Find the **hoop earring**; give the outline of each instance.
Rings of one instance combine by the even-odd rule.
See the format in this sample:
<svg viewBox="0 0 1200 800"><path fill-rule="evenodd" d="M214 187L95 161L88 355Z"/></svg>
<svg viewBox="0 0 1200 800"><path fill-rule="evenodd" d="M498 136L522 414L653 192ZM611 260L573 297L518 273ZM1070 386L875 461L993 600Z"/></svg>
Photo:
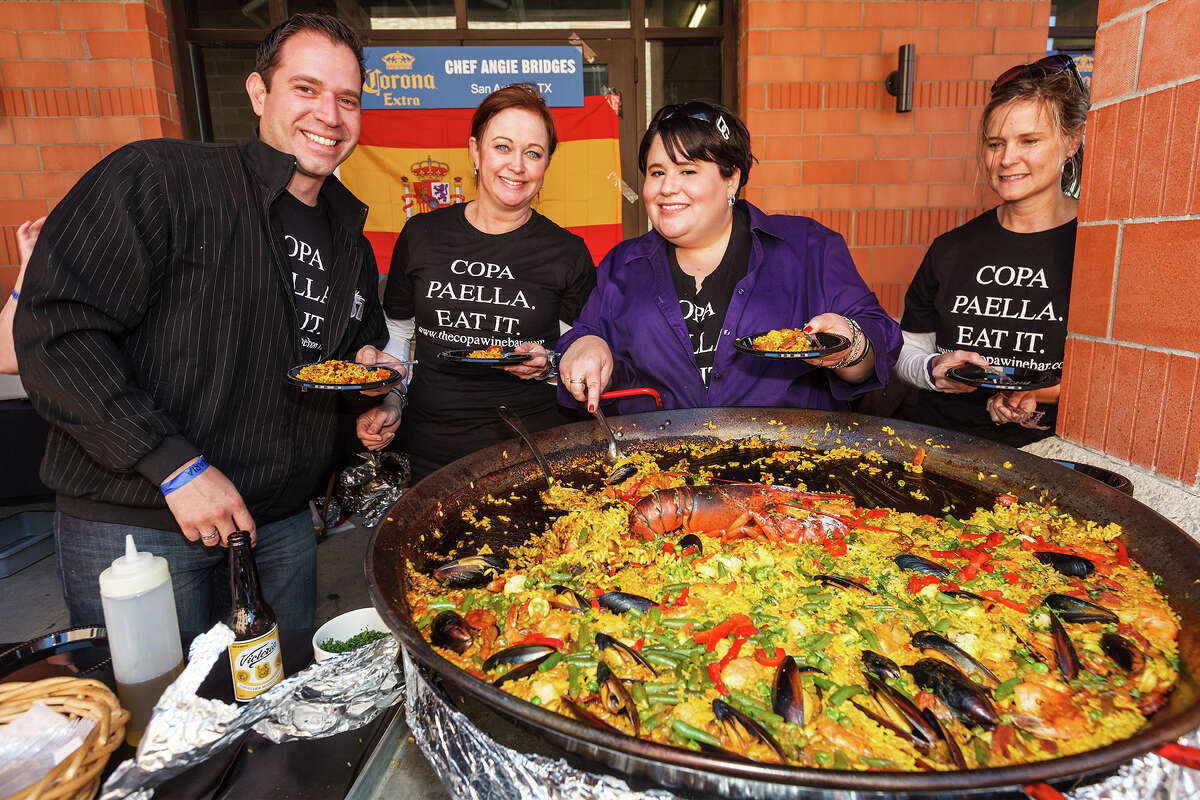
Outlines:
<svg viewBox="0 0 1200 800"><path fill-rule="evenodd" d="M1077 168L1073 159L1074 158L1068 158L1064 163L1062 172L1062 176L1068 188L1074 185L1076 180L1076 174Z"/></svg>
<svg viewBox="0 0 1200 800"><path fill-rule="evenodd" d="M728 200L728 205L731 209L734 206L735 202L735 197L729 197Z"/></svg>

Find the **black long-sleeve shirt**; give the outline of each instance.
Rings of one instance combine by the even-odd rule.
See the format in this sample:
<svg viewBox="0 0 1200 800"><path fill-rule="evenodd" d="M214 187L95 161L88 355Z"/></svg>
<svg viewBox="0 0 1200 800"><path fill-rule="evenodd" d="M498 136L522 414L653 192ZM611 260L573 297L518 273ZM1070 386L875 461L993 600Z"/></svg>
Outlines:
<svg viewBox="0 0 1200 800"><path fill-rule="evenodd" d="M259 525L297 512L328 474L337 450L338 414L347 410L334 392L301 392L285 382L285 371L302 361L291 273L284 258L282 234L271 210L292 177L296 159L253 138L241 145L210 145L174 140L141 141L119 149L85 174L48 217L29 266L14 326L23 383L37 411L53 425L41 471L43 480L57 492L59 509L87 519L178 529L158 488L162 480L188 460L202 453L233 482ZM323 358L352 358L360 346L387 341L373 253L362 233L367 209L331 175L320 190L329 210L333 249Z"/></svg>

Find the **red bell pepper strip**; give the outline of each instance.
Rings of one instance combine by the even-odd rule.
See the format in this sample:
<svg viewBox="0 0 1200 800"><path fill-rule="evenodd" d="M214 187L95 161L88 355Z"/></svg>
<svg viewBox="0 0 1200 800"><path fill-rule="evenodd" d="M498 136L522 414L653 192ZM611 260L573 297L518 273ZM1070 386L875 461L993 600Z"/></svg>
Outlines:
<svg viewBox="0 0 1200 800"><path fill-rule="evenodd" d="M753 625L749 623L744 623L736 626L731 632L735 639L745 639L755 635L758 633L758 629Z"/></svg>
<svg viewBox="0 0 1200 800"><path fill-rule="evenodd" d="M777 667L786 656L784 649L777 646L774 651L774 655L770 656L761 648L756 649L754 655L755 660L764 665L770 667Z"/></svg>
<svg viewBox="0 0 1200 800"><path fill-rule="evenodd" d="M645 640L644 637L639 637L634 644L632 649L638 652L640 652L643 648Z"/></svg>
<svg viewBox="0 0 1200 800"><path fill-rule="evenodd" d="M670 542L665 542L662 546L662 551L665 553L674 553L674 544Z"/></svg>
<svg viewBox="0 0 1200 800"><path fill-rule="evenodd" d="M1116 559L1117 563L1123 566L1129 566L1129 562L1128 558L1127 549L1123 542L1119 540L1113 540L1113 545L1116 547L1117 551Z"/></svg>
<svg viewBox="0 0 1200 800"><path fill-rule="evenodd" d="M996 501L998 505L1006 506L1010 506L1017 502L1017 498L1010 494L1006 493L998 496Z"/></svg>
<svg viewBox="0 0 1200 800"><path fill-rule="evenodd" d="M865 518L874 519L889 516L891 512L889 509L871 509L865 514Z"/></svg>
<svg viewBox="0 0 1200 800"><path fill-rule="evenodd" d="M926 456L926 452L925 448L919 448L916 453L913 460L913 465L917 467L921 466L924 461Z"/></svg>
<svg viewBox="0 0 1200 800"><path fill-rule="evenodd" d="M908 586L909 592L914 594L918 593L927 586L936 584L940 581L939 577L931 575L920 576L910 579Z"/></svg>
<svg viewBox="0 0 1200 800"><path fill-rule="evenodd" d="M723 695L728 695L728 690L724 685L721 679L721 670L724 665L720 662L712 662L707 665L707 671L711 681L714 683L719 693Z"/></svg>
<svg viewBox="0 0 1200 800"><path fill-rule="evenodd" d="M710 630L693 633L692 638L697 643L704 644L708 652L712 652L715 648L717 642L728 634L735 625L731 620L726 620Z"/></svg>
<svg viewBox="0 0 1200 800"><path fill-rule="evenodd" d="M1015 602L1004 598L999 590L980 591L981 595L1022 613L1028 613L1028 609L1026 605Z"/></svg>
<svg viewBox="0 0 1200 800"><path fill-rule="evenodd" d="M553 637L548 637L534 634L527 637L516 643L516 645L536 644L550 646L560 650L564 649L564 644L561 639Z"/></svg>
<svg viewBox="0 0 1200 800"><path fill-rule="evenodd" d="M693 545L684 548L681 554L684 556L689 556L697 552L697 547Z"/></svg>

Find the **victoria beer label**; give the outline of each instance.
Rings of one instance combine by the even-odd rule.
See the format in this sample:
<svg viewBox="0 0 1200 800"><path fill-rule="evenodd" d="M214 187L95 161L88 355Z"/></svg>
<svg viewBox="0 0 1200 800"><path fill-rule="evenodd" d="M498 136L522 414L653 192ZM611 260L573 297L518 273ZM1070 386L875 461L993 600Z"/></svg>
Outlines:
<svg viewBox="0 0 1200 800"><path fill-rule="evenodd" d="M275 613L262 597L248 533L236 532L228 537L232 609L226 623L235 634L235 640L228 646L235 700L245 702L275 685L283 678L282 658Z"/></svg>

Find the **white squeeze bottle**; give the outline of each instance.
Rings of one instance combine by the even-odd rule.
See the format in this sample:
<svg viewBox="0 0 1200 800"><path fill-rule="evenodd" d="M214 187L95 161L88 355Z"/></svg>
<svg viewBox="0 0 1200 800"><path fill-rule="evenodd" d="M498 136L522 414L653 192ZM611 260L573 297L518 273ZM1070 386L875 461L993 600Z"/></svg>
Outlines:
<svg viewBox="0 0 1200 800"><path fill-rule="evenodd" d="M162 692L183 669L182 651L171 578L166 560L149 552L137 550L132 535L126 535L126 555L116 559L99 576L100 591L114 674L121 704L131 715L126 728L126 742L132 746L137 745Z"/></svg>

